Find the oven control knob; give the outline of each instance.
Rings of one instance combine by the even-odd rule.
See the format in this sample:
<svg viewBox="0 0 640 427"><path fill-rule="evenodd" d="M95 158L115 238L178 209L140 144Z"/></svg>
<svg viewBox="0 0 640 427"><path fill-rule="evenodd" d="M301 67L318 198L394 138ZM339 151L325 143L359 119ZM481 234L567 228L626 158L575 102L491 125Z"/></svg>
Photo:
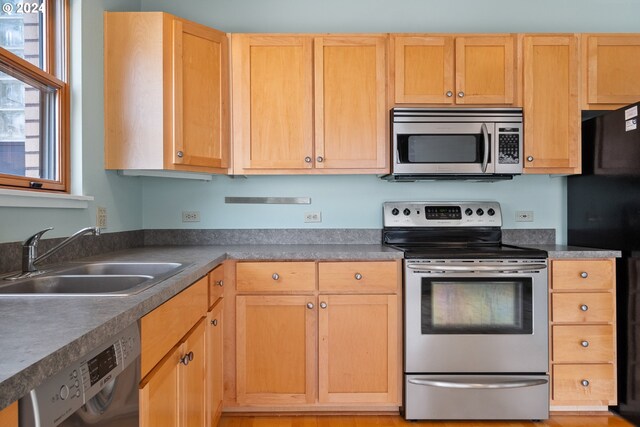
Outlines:
<svg viewBox="0 0 640 427"><path fill-rule="evenodd" d="M64 400L68 398L70 393L69 393L70 391L67 385L63 385L60 389L59 395L61 400Z"/></svg>
<svg viewBox="0 0 640 427"><path fill-rule="evenodd" d="M495 210L491 208L489 209L488 209L487 213L489 216L493 216L495 214Z"/></svg>
<svg viewBox="0 0 640 427"><path fill-rule="evenodd" d="M471 208L467 208L465 211L465 213L467 216L471 216L473 214L473 210Z"/></svg>
<svg viewBox="0 0 640 427"><path fill-rule="evenodd" d="M393 214L391 215L397 216L399 214L399 210L397 208L393 208L391 212Z"/></svg>
<svg viewBox="0 0 640 427"><path fill-rule="evenodd" d="M405 216L409 216L411 212L410 209L406 208L403 211L403 212Z"/></svg>
<svg viewBox="0 0 640 427"><path fill-rule="evenodd" d="M480 208L479 207L476 211L476 212L478 216L482 216L484 214L484 210Z"/></svg>

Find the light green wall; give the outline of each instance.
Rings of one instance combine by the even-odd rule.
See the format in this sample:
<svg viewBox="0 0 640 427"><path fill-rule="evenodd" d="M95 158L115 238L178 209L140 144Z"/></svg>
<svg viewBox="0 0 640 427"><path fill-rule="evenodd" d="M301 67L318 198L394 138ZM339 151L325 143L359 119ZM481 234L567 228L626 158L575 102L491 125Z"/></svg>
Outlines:
<svg viewBox="0 0 640 427"><path fill-rule="evenodd" d="M31 233L50 226L55 228L46 237L66 236L80 228L95 224L96 206L106 206L108 213L108 232L139 229L142 225L142 187L140 182L120 177L111 172L105 172L103 165L103 132L103 10L140 10L140 0L71 0L72 14L71 50L72 112L71 118L72 170L72 190L96 197L87 209L0 208L0 242L21 241Z"/></svg>

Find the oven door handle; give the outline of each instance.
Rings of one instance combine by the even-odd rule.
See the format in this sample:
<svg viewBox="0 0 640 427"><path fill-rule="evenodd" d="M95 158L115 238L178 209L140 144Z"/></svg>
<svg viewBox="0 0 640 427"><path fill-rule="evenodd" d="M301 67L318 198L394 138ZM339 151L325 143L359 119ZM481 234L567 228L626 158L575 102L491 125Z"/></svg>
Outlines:
<svg viewBox="0 0 640 427"><path fill-rule="evenodd" d="M484 151L482 167L482 173L486 173L488 163L489 159L489 138L488 129L486 123L482 123L481 127L482 135L483 133L484 145Z"/></svg>
<svg viewBox="0 0 640 427"><path fill-rule="evenodd" d="M453 380L439 380L417 379L409 379L408 382L412 384L426 386L442 388L465 389L503 389L520 388L536 386L549 383L547 379L522 380L500 381L492 382L488 381L484 382L461 382Z"/></svg>
<svg viewBox="0 0 640 427"><path fill-rule="evenodd" d="M460 264L438 265L407 264L406 267L417 272L441 271L444 272L471 272L475 271L492 272L500 272L507 271L511 272L524 271L536 271L546 269L546 264L535 264L513 265L502 265L498 264L492 265L487 264L483 265L468 265Z"/></svg>

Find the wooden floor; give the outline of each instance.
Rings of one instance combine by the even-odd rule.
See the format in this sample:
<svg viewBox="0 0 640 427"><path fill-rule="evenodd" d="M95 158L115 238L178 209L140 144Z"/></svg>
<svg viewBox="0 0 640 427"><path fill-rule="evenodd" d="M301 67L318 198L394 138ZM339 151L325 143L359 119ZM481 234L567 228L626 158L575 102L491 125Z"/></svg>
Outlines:
<svg viewBox="0 0 640 427"><path fill-rule="evenodd" d="M486 421L431 421L409 422L398 416L235 416L223 415L217 427L392 427L403 426L426 427L494 427L525 427L529 426L546 427L633 427L633 425L614 415L607 416L601 415L584 415L580 416L560 415L553 416L548 420L538 422L524 421L508 421L504 422Z"/></svg>

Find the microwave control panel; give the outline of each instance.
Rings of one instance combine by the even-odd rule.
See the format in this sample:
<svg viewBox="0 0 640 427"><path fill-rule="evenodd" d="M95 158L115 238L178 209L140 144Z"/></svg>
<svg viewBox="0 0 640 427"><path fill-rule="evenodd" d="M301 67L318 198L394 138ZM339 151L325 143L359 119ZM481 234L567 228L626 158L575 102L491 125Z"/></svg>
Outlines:
<svg viewBox="0 0 640 427"><path fill-rule="evenodd" d="M520 164L521 144L521 129L517 127L498 127L498 164Z"/></svg>

